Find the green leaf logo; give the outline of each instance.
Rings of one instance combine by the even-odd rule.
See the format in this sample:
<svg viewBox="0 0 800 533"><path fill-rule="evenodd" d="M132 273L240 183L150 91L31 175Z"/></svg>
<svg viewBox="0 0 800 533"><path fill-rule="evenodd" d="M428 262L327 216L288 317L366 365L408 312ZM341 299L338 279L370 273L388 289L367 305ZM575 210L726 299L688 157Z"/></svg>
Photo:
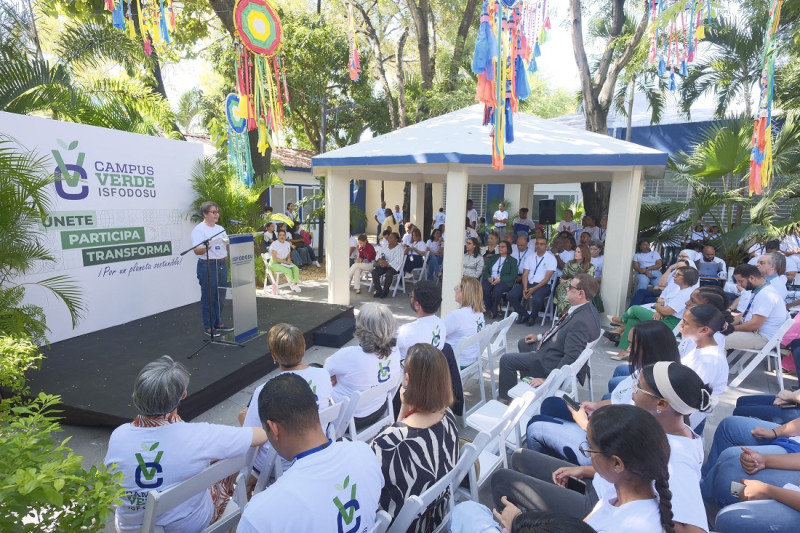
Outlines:
<svg viewBox="0 0 800 533"><path fill-rule="evenodd" d="M69 149L66 143L63 141L59 139L56 139L58 144L62 149L67 150Z"/></svg>
<svg viewBox="0 0 800 533"><path fill-rule="evenodd" d="M68 147L67 150L71 150L75 149L78 145L78 141L76 140L72 142L71 142Z"/></svg>

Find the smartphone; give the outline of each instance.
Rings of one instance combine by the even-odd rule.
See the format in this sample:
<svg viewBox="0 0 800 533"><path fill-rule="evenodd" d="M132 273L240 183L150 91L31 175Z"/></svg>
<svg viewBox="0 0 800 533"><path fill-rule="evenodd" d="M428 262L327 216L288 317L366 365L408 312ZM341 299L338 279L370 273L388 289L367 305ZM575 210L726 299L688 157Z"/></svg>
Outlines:
<svg viewBox="0 0 800 533"><path fill-rule="evenodd" d="M742 483L734 481L732 481L731 484L730 490L730 494L738 499L740 494L744 491L745 487Z"/></svg>
<svg viewBox="0 0 800 533"><path fill-rule="evenodd" d="M568 476L567 481L566 488L577 492L581 494L585 494L586 490L586 483L582 480L572 476Z"/></svg>
<svg viewBox="0 0 800 533"><path fill-rule="evenodd" d="M574 410L577 411L581 408L580 403L579 403L566 393L562 395L562 399L566 402L569 407Z"/></svg>

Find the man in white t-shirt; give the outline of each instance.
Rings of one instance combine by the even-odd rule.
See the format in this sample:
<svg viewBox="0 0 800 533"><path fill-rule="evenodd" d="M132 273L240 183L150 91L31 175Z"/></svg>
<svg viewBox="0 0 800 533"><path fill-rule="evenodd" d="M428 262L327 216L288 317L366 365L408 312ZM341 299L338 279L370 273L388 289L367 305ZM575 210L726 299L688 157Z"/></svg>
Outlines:
<svg viewBox="0 0 800 533"><path fill-rule="evenodd" d="M501 202L498 206L498 210L494 213L493 218L494 225L495 227L494 231L497 233L500 240L504 240L509 214L505 209L505 205Z"/></svg>
<svg viewBox="0 0 800 533"><path fill-rule="evenodd" d="M405 324L398 329L397 338L397 346L400 353L401 361L404 361L409 348L418 343L429 343L441 351L444 347L446 340L446 328L443 321L435 315L441 304L441 287L434 281L422 281L417 283L410 296L410 302L417 318L414 322Z"/></svg>
<svg viewBox="0 0 800 533"><path fill-rule="evenodd" d="M524 235L528 237L531 231L535 229L536 225L528 216L529 209L524 207L519 209L519 214L512 222L512 226L515 236Z"/></svg>
<svg viewBox="0 0 800 533"><path fill-rule="evenodd" d="M259 396L258 404L261 421L271 444L281 457L294 459L293 466L264 491L255 495L245 509L237 528L238 533L324 532L331 531L360 533L372 530L384 481L380 466L375 455L367 444L359 441L332 442L322 431L314 395L305 380L296 374L284 373L266 383Z"/></svg>
<svg viewBox="0 0 800 533"><path fill-rule="evenodd" d="M394 210L393 215L395 219L399 226L400 227L404 226L403 225L403 212L398 204L396 204Z"/></svg>
<svg viewBox="0 0 800 533"><path fill-rule="evenodd" d="M744 264L736 267L734 271L734 278L741 289L753 292L747 306L734 323L735 332L726 337L726 349L747 349L758 350L762 348L788 317L784 303L776 291L764 277L757 267L750 265Z"/></svg>
<svg viewBox="0 0 800 533"><path fill-rule="evenodd" d="M466 217L469 219L470 225L473 229L477 229L478 213L474 208L472 199L468 199L466 203Z"/></svg>
<svg viewBox="0 0 800 533"><path fill-rule="evenodd" d="M228 253L227 235L224 228L216 224L220 215L220 207L212 201L206 201L201 204L200 211L204 220L192 229L191 238L192 244L197 244L193 251L198 257L196 273L201 289L200 304L205 333L210 336L216 336L233 330L222 323L221 317L225 299L219 297L219 288L228 286L227 252Z"/></svg>
<svg viewBox="0 0 800 533"><path fill-rule="evenodd" d="M388 295L394 275L400 273L403 267L405 253L399 243L399 235L396 233L391 233L386 237L387 245L377 252L376 265L374 266L372 275L373 279L374 297L379 298L384 298ZM381 277L383 277L383 283L381 286Z"/></svg>
<svg viewBox="0 0 800 533"><path fill-rule="evenodd" d="M386 202L382 200L380 208L376 210L374 215L374 219L377 223L377 240L379 241L381 237L381 228L386 217Z"/></svg>
<svg viewBox="0 0 800 533"><path fill-rule="evenodd" d="M599 233L599 229L596 225L595 219L591 215L587 215L582 218L582 226L577 230L575 234L575 238L580 242L580 237L584 232L590 236L590 241L598 239Z"/></svg>
<svg viewBox="0 0 800 533"><path fill-rule="evenodd" d="M528 322L529 325L533 325L539 313L543 307L550 293L551 289L549 282L557 267L556 257L547 250L547 240L541 236L535 240L535 252L524 259L523 269L521 275L521 282L515 285L507 295L508 300L518 314L517 323ZM531 309L529 314L524 303L528 303Z"/></svg>
<svg viewBox="0 0 800 533"><path fill-rule="evenodd" d="M433 225L433 230L438 229L445 223L446 215L443 208L439 208L438 212L434 214Z"/></svg>

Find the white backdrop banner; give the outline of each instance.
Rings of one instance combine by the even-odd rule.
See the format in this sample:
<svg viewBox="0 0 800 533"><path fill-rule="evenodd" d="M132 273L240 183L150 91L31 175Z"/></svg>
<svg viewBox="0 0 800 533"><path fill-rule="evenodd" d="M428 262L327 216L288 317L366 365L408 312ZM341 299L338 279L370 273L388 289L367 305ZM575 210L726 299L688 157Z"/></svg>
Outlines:
<svg viewBox="0 0 800 533"><path fill-rule="evenodd" d="M190 234L194 224L186 217L193 197L189 180L194 163L203 156L201 145L77 124L0 112L0 131L15 138L20 145L46 158L58 181L51 185L52 211L40 226L45 243L57 261L53 264L43 264L33 273L14 282L32 282L60 274L69 275L80 288L87 307L85 317L73 331L66 307L50 293L33 285L27 291L27 302L43 307L46 313L50 341L54 342L117 325L198 301L201 294L196 277L196 256L192 253L182 257L179 253L191 245ZM203 326L198 308L198 330Z"/></svg>

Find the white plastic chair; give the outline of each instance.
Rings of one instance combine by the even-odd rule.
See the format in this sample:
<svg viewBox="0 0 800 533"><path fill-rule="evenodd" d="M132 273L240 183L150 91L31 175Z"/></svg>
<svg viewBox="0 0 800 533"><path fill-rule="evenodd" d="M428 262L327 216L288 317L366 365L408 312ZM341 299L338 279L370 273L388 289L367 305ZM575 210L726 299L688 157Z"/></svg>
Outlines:
<svg viewBox="0 0 800 533"><path fill-rule="evenodd" d="M589 391L589 401L593 401L593 391L591 371L591 356L596 345L603 336L602 331L600 335L596 340L588 342L586 347L579 356L572 364L568 365L569 370L568 383L565 387L565 392L568 392L573 399L579 402L579 398L578 389L579 391L578 375L584 366L588 366L588 371L585 377L587 383L587 387Z"/></svg>
<svg viewBox="0 0 800 533"><path fill-rule="evenodd" d="M264 287L263 292L264 294L268 294L269 290L276 295L280 293L280 289L286 287L291 287L288 277L282 272L273 272L270 268L270 264L272 260L271 254L268 252L261 254L265 264L265 277L269 279L271 283L271 289ZM280 283L281 276L283 275L284 283Z"/></svg>
<svg viewBox="0 0 800 533"><path fill-rule="evenodd" d="M392 293L392 297L395 297L397 292L398 288L404 293L406 293L405 280L405 274L404 269L408 256L404 254L403 260L398 273L394 275L392 279L392 283L390 286L390 290Z"/></svg>
<svg viewBox="0 0 800 533"><path fill-rule="evenodd" d="M344 425L344 430L337 428L337 433L340 431L349 433L351 440L360 440L366 442L371 441L381 430L395 421L395 416L393 410L392 400L398 384L391 380L364 391L357 391L351 396L349 405L341 420ZM359 407L371 403L378 398L384 398L385 413L378 421L369 426L358 431L356 429L354 414Z"/></svg>
<svg viewBox="0 0 800 533"><path fill-rule="evenodd" d="M483 433L478 435L474 441L463 446L460 450L458 461L452 470L419 495L412 495L406 500L389 529L389 533L405 533L416 519L422 514L449 489L448 501L445 515L440 523L435 527L434 532L446 531L449 521L449 516L455 503L454 494L456 488L460 482L467 474L470 469L474 472L473 465L477 459L481 450L490 439L488 434Z"/></svg>
<svg viewBox="0 0 800 533"><path fill-rule="evenodd" d="M789 318L781 325L775 333L760 350L735 350L732 354L728 356L729 364L729 372L734 375L738 370L738 375L731 381L730 387L739 387L746 378L766 357L769 369L773 358L775 362L776 376L779 390L783 390L783 376L781 364L780 343L781 340L793 323L793 319Z"/></svg>
<svg viewBox="0 0 800 533"><path fill-rule="evenodd" d="M490 378L490 389L492 397L495 401L498 397L498 385L495 376L495 361L499 361L502 356L508 351L508 346L507 333L514 324L518 316L517 312L513 312L501 321L495 324L496 329L487 349L481 356L485 359Z"/></svg>
<svg viewBox="0 0 800 533"><path fill-rule="evenodd" d="M411 270L411 277L409 280L410 283L416 284L424 279L427 265L427 263L430 252L426 251L426 252L423 256L423 261L422 266Z"/></svg>
<svg viewBox="0 0 800 533"><path fill-rule="evenodd" d="M146 501L141 533L164 533L164 527L155 524L158 516L171 509L181 504L191 497L208 489L212 485L225 478L238 473L235 491L222 516L213 524L204 529L202 533L209 533L228 530L233 528L237 525L247 501L245 491L246 480L245 474L249 469L248 459L253 454L247 454L218 461L197 474L177 484L162 491L149 491Z"/></svg>
<svg viewBox="0 0 800 533"><path fill-rule="evenodd" d="M490 343L496 329L496 324L488 324L481 331L469 337L463 339L455 346L454 351L456 361L458 361L462 353L470 347L478 346L478 357L473 363L460 370L460 376L462 383L462 389L466 391L466 383L469 378L474 377L478 380L480 399L471 409L466 410L466 398L465 401L465 411L463 417L464 422L466 423L466 418L473 412L481 407L486 401L483 371L483 355L489 348Z"/></svg>
<svg viewBox="0 0 800 533"><path fill-rule="evenodd" d="M333 440L337 440L342 437L344 430L343 420L350 402L350 398L347 398L326 408L319 412L320 423L326 435ZM341 426L341 434L338 434Z"/></svg>
<svg viewBox="0 0 800 533"><path fill-rule="evenodd" d="M379 510L376 515L375 521L373 527L370 531L370 533L386 533L390 524L392 519L391 515L387 511Z"/></svg>

